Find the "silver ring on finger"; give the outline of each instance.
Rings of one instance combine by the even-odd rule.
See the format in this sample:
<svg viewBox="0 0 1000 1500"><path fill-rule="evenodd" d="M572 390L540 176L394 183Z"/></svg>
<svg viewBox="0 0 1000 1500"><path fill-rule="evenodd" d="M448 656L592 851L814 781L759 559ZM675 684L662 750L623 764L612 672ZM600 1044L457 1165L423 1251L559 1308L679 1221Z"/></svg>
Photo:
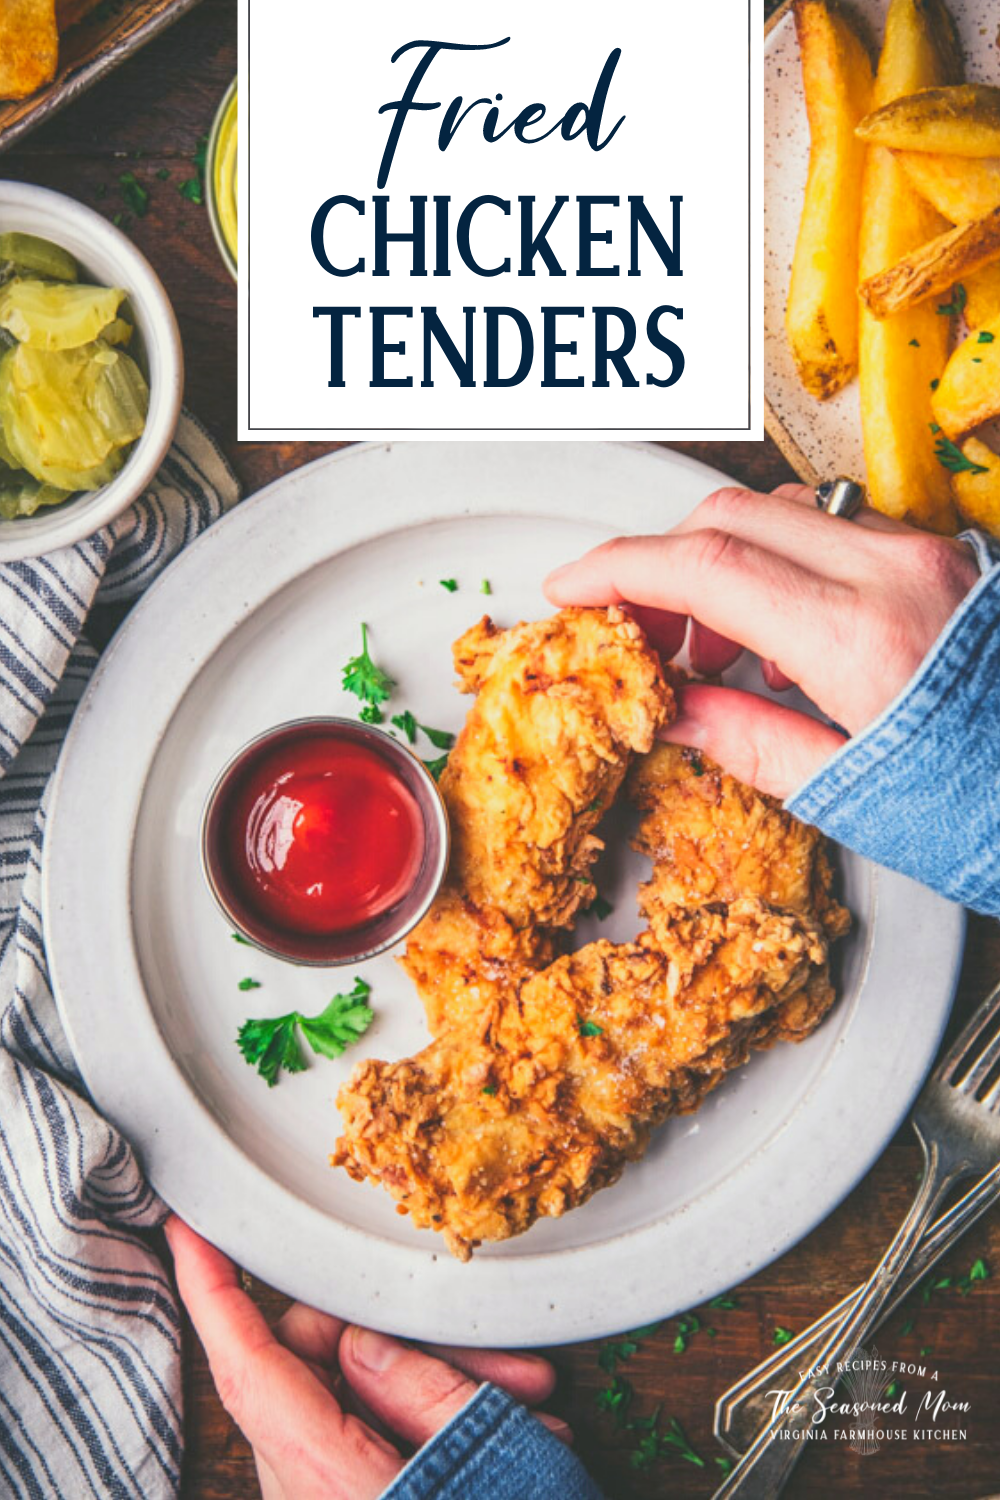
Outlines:
<svg viewBox="0 0 1000 1500"><path fill-rule="evenodd" d="M865 486L851 477L839 476L833 479L827 480L817 486L814 493L816 506L828 514L844 519L852 519L866 502L867 494Z"/></svg>

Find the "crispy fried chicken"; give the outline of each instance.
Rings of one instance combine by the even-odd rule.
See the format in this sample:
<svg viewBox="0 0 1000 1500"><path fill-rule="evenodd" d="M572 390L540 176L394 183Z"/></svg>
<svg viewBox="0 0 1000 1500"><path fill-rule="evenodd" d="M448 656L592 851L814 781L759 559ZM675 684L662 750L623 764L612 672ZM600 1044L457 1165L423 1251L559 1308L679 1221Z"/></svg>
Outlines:
<svg viewBox="0 0 1000 1500"><path fill-rule="evenodd" d="M849 914L831 895L832 875L825 841L819 830L797 820L774 799L736 780L699 752L662 742L634 765L626 793L644 814L633 846L653 861L652 878L640 887L640 908L656 935L679 911L749 895L794 912L815 915L830 939L842 936L849 926Z"/></svg>
<svg viewBox="0 0 1000 1500"><path fill-rule="evenodd" d="M362 1062L337 1100L346 1127L332 1160L358 1180L380 1181L419 1227L438 1228L455 1256L465 1260L478 1243L517 1235L542 1216L559 1216L617 1178L626 1162L643 1154L651 1126L670 1115L692 1111L730 1069L744 1062L783 996L800 989L811 969L825 961L826 944L814 923L749 898L678 918L667 953L644 938L633 944L592 943L493 998L477 1026L451 1028L416 1057L395 1063Z"/></svg>
<svg viewBox="0 0 1000 1500"><path fill-rule="evenodd" d="M588 872L604 844L592 831L618 791L633 753L649 751L656 729L673 713L673 696L640 628L618 609L565 609L550 619L500 631L487 616L455 642L454 660L460 688L477 696L440 779L454 841L448 880L428 915L410 937L403 963L424 1001L432 1034L473 1018L496 993L552 960L554 949L550 929L564 928L597 893Z"/></svg>
<svg viewBox="0 0 1000 1500"><path fill-rule="evenodd" d="M492 907L504 914L515 927L569 927L578 909L590 903L596 893L588 873L603 845L592 831L619 789L632 753L649 751L657 728L673 713L673 697L640 627L618 608L565 609L549 619L499 631L487 617L459 639L453 652L461 687L477 696L440 780L453 831L452 882L480 908Z"/></svg>
<svg viewBox="0 0 1000 1500"><path fill-rule="evenodd" d="M483 1241L502 1240L584 1202L644 1152L652 1127L670 1115L688 1112L755 1048L808 1036L833 1002L826 944L847 929L849 917L833 898L823 837L694 753L661 744L649 752L656 729L673 712L672 694L638 627L617 610L565 610L551 620L500 632L486 619L454 647L461 686L478 694L442 779L455 844L448 882L409 942L403 964L422 994L435 1041L412 1059L360 1063L337 1099L345 1127L332 1160L357 1180L381 1182L419 1227L436 1227L461 1260ZM634 845L654 862L639 901L650 928L631 944L596 943L554 960L554 940L595 893L588 871L601 846L592 829L615 796L636 751L629 792L644 814Z"/></svg>

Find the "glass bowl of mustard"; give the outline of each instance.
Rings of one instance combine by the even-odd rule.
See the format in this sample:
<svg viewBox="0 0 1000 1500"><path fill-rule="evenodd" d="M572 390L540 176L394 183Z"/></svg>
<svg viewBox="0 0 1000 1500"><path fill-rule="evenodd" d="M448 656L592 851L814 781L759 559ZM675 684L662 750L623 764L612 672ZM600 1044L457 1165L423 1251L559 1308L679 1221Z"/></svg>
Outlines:
<svg viewBox="0 0 1000 1500"><path fill-rule="evenodd" d="M237 201L238 79L234 79L220 103L210 133L206 158L206 195L211 226L220 254L232 277L236 280L238 247L237 226Z"/></svg>

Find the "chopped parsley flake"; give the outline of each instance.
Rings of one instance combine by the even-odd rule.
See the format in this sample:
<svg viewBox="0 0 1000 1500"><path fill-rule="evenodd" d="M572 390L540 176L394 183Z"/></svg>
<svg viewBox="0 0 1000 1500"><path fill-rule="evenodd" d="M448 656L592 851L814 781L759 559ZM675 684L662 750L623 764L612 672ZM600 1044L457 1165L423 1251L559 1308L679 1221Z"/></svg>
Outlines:
<svg viewBox="0 0 1000 1500"><path fill-rule="evenodd" d="M977 336L977 342L980 344L993 344L995 337L993 333L987 330L980 330Z"/></svg>
<svg viewBox="0 0 1000 1500"><path fill-rule="evenodd" d="M734 1309L740 1306L739 1299L729 1292L715 1297L710 1301L709 1306L714 1309Z"/></svg>
<svg viewBox="0 0 1000 1500"><path fill-rule="evenodd" d="M492 588L489 580L485 578L481 581L480 590L481 594L489 596L492 595Z"/></svg>
<svg viewBox="0 0 1000 1500"><path fill-rule="evenodd" d="M419 727L431 743L437 749L448 750L454 745L455 735L451 732L433 728L420 723Z"/></svg>
<svg viewBox="0 0 1000 1500"><path fill-rule="evenodd" d="M616 1427L622 1428L628 1426L627 1413L634 1396L634 1389L631 1382L621 1375L615 1375L609 1384L596 1394L596 1404L598 1409L611 1415Z"/></svg>
<svg viewBox="0 0 1000 1500"><path fill-rule="evenodd" d="M578 1018L579 1033L581 1037L588 1038L603 1035L603 1027L592 1021Z"/></svg>
<svg viewBox="0 0 1000 1500"><path fill-rule="evenodd" d="M422 762L427 770L433 778L435 782L439 781L440 777L448 762L449 757L447 753L435 759Z"/></svg>
<svg viewBox="0 0 1000 1500"><path fill-rule="evenodd" d="M975 1261L967 1274L959 1279L957 1283L957 1289L961 1295L967 1295L977 1281L984 1281L989 1279L989 1270L982 1258Z"/></svg>
<svg viewBox="0 0 1000 1500"><path fill-rule="evenodd" d="M955 443L946 437L940 437L935 446L935 454L941 464L952 473L967 472L974 475L988 474L988 468L969 459Z"/></svg>
<svg viewBox="0 0 1000 1500"><path fill-rule="evenodd" d="M459 585L455 578L439 580L441 587L450 593L457 592Z"/></svg>
<svg viewBox="0 0 1000 1500"><path fill-rule="evenodd" d="M144 217L148 210L150 197L148 190L141 184L132 171L127 171L120 174L119 179L122 195L127 206L137 217Z"/></svg>
<svg viewBox="0 0 1000 1500"><path fill-rule="evenodd" d="M247 977L240 980L237 987L241 991L250 991L262 987L261 982L255 979Z"/></svg>
<svg viewBox="0 0 1000 1500"><path fill-rule="evenodd" d="M918 348L920 347L920 343L916 338L912 338L909 342L910 346Z"/></svg>
<svg viewBox="0 0 1000 1500"><path fill-rule="evenodd" d="M380 708L376 705L372 703L365 703L359 711L359 719L366 724L375 725L381 724L384 720L384 716Z"/></svg>
<svg viewBox="0 0 1000 1500"><path fill-rule="evenodd" d="M414 715L407 709L402 713L392 717L391 723L405 735L409 744L415 744L418 725Z"/></svg>
<svg viewBox="0 0 1000 1500"><path fill-rule="evenodd" d="M774 1329L773 1340L775 1346L780 1347L790 1343L793 1337L792 1333L788 1330L782 1327L778 1327Z"/></svg>
<svg viewBox="0 0 1000 1500"><path fill-rule="evenodd" d="M952 302L938 305L937 310L938 315L957 316L963 313L967 300L967 294L964 285L956 284L953 289Z"/></svg>
<svg viewBox="0 0 1000 1500"><path fill-rule="evenodd" d="M497 1095L497 1086L492 1084L483 1087L481 1091L484 1094L492 1097Z"/></svg>

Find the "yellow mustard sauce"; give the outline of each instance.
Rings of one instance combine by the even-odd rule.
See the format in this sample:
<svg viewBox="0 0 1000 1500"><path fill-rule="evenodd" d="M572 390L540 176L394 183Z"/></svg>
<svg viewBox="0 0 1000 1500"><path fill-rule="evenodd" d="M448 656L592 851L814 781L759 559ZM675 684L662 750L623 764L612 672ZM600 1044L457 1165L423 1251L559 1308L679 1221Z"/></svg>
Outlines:
<svg viewBox="0 0 1000 1500"><path fill-rule="evenodd" d="M238 131L238 98L235 82L222 104L214 127L212 149L210 156L211 189L216 235L225 259L229 262L234 274L238 256L238 176L237 153Z"/></svg>

